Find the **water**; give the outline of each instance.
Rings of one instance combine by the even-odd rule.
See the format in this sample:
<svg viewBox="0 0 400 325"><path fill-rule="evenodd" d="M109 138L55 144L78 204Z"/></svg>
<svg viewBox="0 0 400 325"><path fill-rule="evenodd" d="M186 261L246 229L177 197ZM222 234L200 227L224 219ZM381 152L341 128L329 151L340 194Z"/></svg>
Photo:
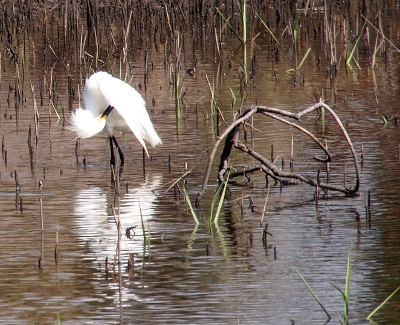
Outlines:
<svg viewBox="0 0 400 325"><path fill-rule="evenodd" d="M64 53L71 66L67 69L54 28L48 38L59 59L50 56L43 62L44 39L38 27L26 31L31 37L26 43L24 79L20 85L27 100L15 110L13 99L16 82L16 65L7 53L5 39L1 43L2 63L0 108L1 131L7 153L0 165L1 203L0 324L57 324L59 318L63 324L205 324L291 324L324 324L327 318L296 271L300 271L332 317L330 324L339 324L336 307L343 318L343 300L335 285L344 290L348 254L350 249L352 269L351 279L350 324L367 324L366 316L400 285L398 272L399 254L399 161L398 150L399 126L391 123L384 127L381 114L397 115L398 91L398 53L390 49L386 63L378 58L376 68L371 70L368 55L359 54L360 69L346 70L341 66L333 83L327 79L325 61L318 66L314 55L304 62L305 85L293 85L293 76L285 72L290 66L282 55L277 63L272 56L268 34L262 33L257 43L255 73L249 84L244 106L258 104L296 111L311 105L316 94L324 97L344 122L358 154L364 149L359 196L349 197L331 192L332 197L314 201L314 189L306 185L271 187L263 223L272 235L263 246L260 219L267 193L264 176L260 173L250 175L251 185L232 185L218 223L209 228L206 222L216 186L216 162L199 212L200 224L197 228L181 194L167 188L184 173L186 163L191 172L187 179L190 197L194 201L203 181L209 149L216 137L210 117L211 94L205 75L215 87L217 104L228 124L232 119L232 91L237 98L234 109L240 108L240 51L234 38L225 44L220 66L215 61L215 52L200 47L189 32L186 36L181 76L185 91L183 119L177 122L168 69L164 68L169 43L155 43L148 53L148 60L152 63L146 91L143 82L145 53L143 44L132 51L132 82L147 100L152 120L164 144L149 151L151 156L143 167L141 149L132 134L124 134L121 141L127 162L120 176L120 198L116 199L110 167L106 133L81 142L76 163L74 135L65 127L68 118L58 120L46 93L53 65L58 112L69 115L69 108L79 106L79 98L68 99L68 75L76 92L86 73L88 62L79 70L73 49ZM281 124L265 117L255 116L254 138L248 143L269 158L272 144L275 156L284 155L288 172L291 135L294 134L295 171L314 177L321 166L313 161L313 155L323 155L308 138ZM318 136L327 139L334 158L331 168L335 183L343 184L343 160L347 161L347 185L355 181L348 148L339 130L329 118L325 124L317 122L313 115L302 120L303 125ZM38 146L34 153L34 168L30 167L30 156L27 143L29 124L34 134L33 100L29 81L34 85L40 114ZM394 324L399 316L399 296L395 296L373 319L383 324ZM122 239L120 244L122 265L117 264L118 234L112 207L119 208ZM241 153L235 153L231 161L236 164L255 165L255 161ZM366 217L365 201L369 190L371 194L370 222ZM15 193L15 170L18 176L21 194ZM58 260L53 259L58 226ZM93 39L89 39L86 51L93 53ZM184 73L196 65L196 77ZM114 60L111 69L119 71L119 60ZM105 29L101 29L102 44L106 43ZM388 33L392 42L399 42L396 35ZM315 42L315 54L324 49ZM279 84L273 77L274 69L279 74ZM387 19L391 26L398 26L396 20ZM41 209L45 232L41 231ZM133 256L133 268L128 260ZM58 27L63 37L61 22Z"/></svg>

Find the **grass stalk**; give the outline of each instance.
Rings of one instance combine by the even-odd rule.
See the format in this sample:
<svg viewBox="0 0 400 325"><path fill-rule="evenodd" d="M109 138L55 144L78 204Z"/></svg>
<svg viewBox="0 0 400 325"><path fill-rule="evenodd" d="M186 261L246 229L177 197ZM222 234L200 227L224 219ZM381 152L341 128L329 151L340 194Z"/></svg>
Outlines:
<svg viewBox="0 0 400 325"><path fill-rule="evenodd" d="M359 35L358 35L355 43L353 47L350 52L351 53L345 53L348 54L346 58L346 66L349 68L351 68L351 64L350 63L351 61L354 57L355 49L356 51L360 38L361 40L361 33L364 29L366 25L366 21L365 21L363 26L361 30L360 31ZM360 70L361 68L357 62L357 61L354 60L357 65Z"/></svg>
<svg viewBox="0 0 400 325"><path fill-rule="evenodd" d="M225 184L221 183L218 188L214 196L211 204L209 220L209 225L215 219L213 214L215 205L216 205L218 198L222 192L223 186Z"/></svg>
<svg viewBox="0 0 400 325"><path fill-rule="evenodd" d="M391 40L387 38L380 29L379 29L363 15L361 13L361 17L365 19L365 21L369 23L378 33L382 35L382 36L388 43L394 47L397 52L400 52L400 49L395 46L393 42L389 41Z"/></svg>
<svg viewBox="0 0 400 325"><path fill-rule="evenodd" d="M400 288L400 286L390 295L376 308L367 316L367 320L371 320L371 319L375 313L379 311L391 298L395 295Z"/></svg>
<svg viewBox="0 0 400 325"><path fill-rule="evenodd" d="M210 109L210 119L212 124L211 126L211 130L213 137L214 140L215 138L215 131L217 124L215 121L217 121L217 115L216 117L217 112L216 109L215 90L215 82L213 78L212 86L207 75L205 77L208 84L211 96Z"/></svg>
<svg viewBox="0 0 400 325"><path fill-rule="evenodd" d="M307 51L303 57L299 65L295 65L295 68L288 69L286 72L290 73L291 72L298 72L305 61L310 54L312 49L310 46Z"/></svg>
<svg viewBox="0 0 400 325"><path fill-rule="evenodd" d="M218 13L224 21L229 28L234 34L243 45L243 40L237 32L233 27L229 21L219 9L215 6L214 7Z"/></svg>
<svg viewBox="0 0 400 325"><path fill-rule="evenodd" d="M61 316L60 318L60 313L58 312L56 313L57 319L57 321L59 325L62 325Z"/></svg>
<svg viewBox="0 0 400 325"><path fill-rule="evenodd" d="M196 225L199 225L199 223L196 212L193 207L191 203L187 188L186 181L185 179L183 182L183 190L186 201L192 214L193 218L196 223Z"/></svg>
<svg viewBox="0 0 400 325"><path fill-rule="evenodd" d="M285 51L280 42L269 27L268 26L264 20L257 14L256 15L260 20L264 26L273 38L275 42L289 60L289 61L293 61L290 58L290 57L286 51Z"/></svg>
<svg viewBox="0 0 400 325"><path fill-rule="evenodd" d="M180 95L179 97L180 89L180 78L179 67L177 63L175 67L174 80L174 90L175 108L177 120L179 120L180 121L182 117L180 103Z"/></svg>
<svg viewBox="0 0 400 325"><path fill-rule="evenodd" d="M268 183L268 187L265 201L263 209L260 220L260 224L264 223L263 222L263 219L266 211L267 205L270 189L270 183Z"/></svg>
<svg viewBox="0 0 400 325"><path fill-rule="evenodd" d="M215 215L214 220L214 224L217 224L218 222L220 213L224 202L227 186L229 178L229 172L225 182L223 189L218 205Z"/></svg>
<svg viewBox="0 0 400 325"><path fill-rule="evenodd" d="M299 70L309 55L312 49L310 46L307 51L303 57L300 63L297 67L296 70Z"/></svg>
<svg viewBox="0 0 400 325"><path fill-rule="evenodd" d="M175 57L174 78L174 95L175 103L176 117L177 121L181 121L182 117L182 112L180 102L181 104L181 89L182 87L180 79L180 61L181 51L180 36L181 38L179 31L175 31L176 46L175 51L176 59Z"/></svg>
<svg viewBox="0 0 400 325"><path fill-rule="evenodd" d="M232 102L235 103L236 103L237 99L232 88L233 87L229 87L232 97Z"/></svg>
<svg viewBox="0 0 400 325"><path fill-rule="evenodd" d="M55 106L53 101L51 101L51 104L55 113L56 113L58 119L57 122L59 122L61 118ZM62 106L62 111L64 111L63 107Z"/></svg>
<svg viewBox="0 0 400 325"><path fill-rule="evenodd" d="M303 281L306 285L308 289L313 296L314 298L323 310L327 316L328 318L328 320L332 318L331 317L330 315L324 307L323 305L306 280L302 275L299 270L295 267L295 269Z"/></svg>
<svg viewBox="0 0 400 325"><path fill-rule="evenodd" d="M334 285L333 285L342 295L343 300L344 304L344 324L347 325L349 324L349 310L350 292L350 288L351 268L351 251L349 247L346 275L345 291L343 292L338 286Z"/></svg>
<svg viewBox="0 0 400 325"><path fill-rule="evenodd" d="M377 36L375 44L374 51L372 56L372 60L371 67L373 68L375 67L376 57L377 53L383 44L384 44L385 40L384 39L379 43L381 44L377 45L378 43L378 36Z"/></svg>

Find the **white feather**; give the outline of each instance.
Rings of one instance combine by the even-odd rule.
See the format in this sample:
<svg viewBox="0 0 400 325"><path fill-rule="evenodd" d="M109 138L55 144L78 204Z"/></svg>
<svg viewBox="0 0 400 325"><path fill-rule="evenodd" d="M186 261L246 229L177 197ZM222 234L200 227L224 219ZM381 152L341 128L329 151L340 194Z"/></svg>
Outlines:
<svg viewBox="0 0 400 325"><path fill-rule="evenodd" d="M100 116L94 117L91 111L83 109L79 107L76 111L71 114L71 124L69 129L77 133L77 138L88 138L93 136L103 130L106 124L106 120L104 119L99 120Z"/></svg>
<svg viewBox="0 0 400 325"><path fill-rule="evenodd" d="M113 77L105 72L97 72L92 75L86 81L84 89L83 98L85 109L78 108L71 116L71 130L75 131L78 137L87 138L93 136L99 132L105 127L110 137L114 135L114 129L126 129L127 127L131 130L145 150L148 155L147 150L144 140L148 141L152 147L162 143L154 128L146 109L145 101L137 91L129 85L121 80ZM115 107L106 119L100 118L101 115L108 106Z"/></svg>

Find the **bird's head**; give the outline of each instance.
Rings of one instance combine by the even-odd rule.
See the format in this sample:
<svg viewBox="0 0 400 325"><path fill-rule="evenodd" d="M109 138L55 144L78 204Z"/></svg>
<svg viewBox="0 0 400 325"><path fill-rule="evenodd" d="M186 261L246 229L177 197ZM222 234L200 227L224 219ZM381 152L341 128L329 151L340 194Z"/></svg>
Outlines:
<svg viewBox="0 0 400 325"><path fill-rule="evenodd" d="M80 108L79 107L76 111L71 114L70 126L69 129L75 132L78 138L87 138L91 137L95 135L104 129L106 123L106 119L107 115L93 116L91 111Z"/></svg>

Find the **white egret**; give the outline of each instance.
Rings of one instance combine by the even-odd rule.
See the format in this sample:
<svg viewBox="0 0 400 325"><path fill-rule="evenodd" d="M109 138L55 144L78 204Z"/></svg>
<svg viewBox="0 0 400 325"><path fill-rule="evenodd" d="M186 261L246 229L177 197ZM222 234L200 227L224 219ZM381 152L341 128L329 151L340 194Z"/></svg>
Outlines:
<svg viewBox="0 0 400 325"><path fill-rule="evenodd" d="M108 132L111 155L110 164L115 165L115 159L113 145L118 149L121 165L124 165L124 156L120 147L114 135L114 129L123 130L130 129L136 137L148 155L147 149L144 140L148 141L150 145L154 147L162 142L155 130L146 109L146 105L144 100L138 92L128 84L119 79L113 77L105 72L96 72L87 79L84 87L83 98L85 109L79 107L71 116L71 124L70 129L76 132L78 138L88 138L94 136L105 128Z"/></svg>

